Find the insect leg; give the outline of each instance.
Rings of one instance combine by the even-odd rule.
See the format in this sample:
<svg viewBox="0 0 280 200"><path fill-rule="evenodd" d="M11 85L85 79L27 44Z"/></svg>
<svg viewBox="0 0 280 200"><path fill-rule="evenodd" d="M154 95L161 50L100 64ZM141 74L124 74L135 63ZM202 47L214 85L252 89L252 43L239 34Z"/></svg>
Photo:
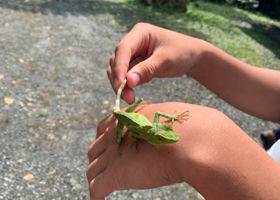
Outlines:
<svg viewBox="0 0 280 200"><path fill-rule="evenodd" d="M138 101L133 104L132 104L124 111L127 112L133 112L136 108L143 100L144 99L138 99Z"/></svg>
<svg viewBox="0 0 280 200"><path fill-rule="evenodd" d="M124 127L124 124L123 124L119 122L118 122L117 126L117 130L116 139L117 144L120 144L122 136L122 132Z"/></svg>
<svg viewBox="0 0 280 200"><path fill-rule="evenodd" d="M156 112L154 118L154 123L159 123L159 116L160 116L164 117L173 121L177 118L177 115L169 115L165 113L160 112Z"/></svg>
<svg viewBox="0 0 280 200"><path fill-rule="evenodd" d="M164 113L160 112L156 112L154 118L154 123L159 123L159 116L164 117L171 120L173 122L175 120L181 121L182 120L186 120L188 117L188 111L186 111L184 112L179 115L171 115Z"/></svg>
<svg viewBox="0 0 280 200"><path fill-rule="evenodd" d="M128 133L130 134L134 142L137 153L139 149L138 146L138 145L140 141L139 138L140 140L139 135L139 134L135 132L129 131Z"/></svg>

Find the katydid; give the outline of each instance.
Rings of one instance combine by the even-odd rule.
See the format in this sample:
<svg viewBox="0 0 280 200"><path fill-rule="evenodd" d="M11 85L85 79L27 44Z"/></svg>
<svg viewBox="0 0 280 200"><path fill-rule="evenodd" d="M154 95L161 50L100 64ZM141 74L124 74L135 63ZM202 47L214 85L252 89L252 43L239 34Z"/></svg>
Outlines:
<svg viewBox="0 0 280 200"><path fill-rule="evenodd" d="M182 120L186 120L188 116L188 111L183 112L179 115L170 115L160 112L156 112L155 114L153 123L150 122L145 116L138 113L133 112L136 108L144 100L140 99L138 101L131 105L124 111L120 111L120 97L123 89L126 83L126 79L125 78L118 90L115 106L113 111L114 115L118 120L117 128L116 141L120 145L123 129L126 125L128 132L133 138L146 140L149 144L169 144L177 142L179 138L175 131L174 131L169 123L159 123L159 116L169 119L173 122L175 120L181 121Z"/></svg>

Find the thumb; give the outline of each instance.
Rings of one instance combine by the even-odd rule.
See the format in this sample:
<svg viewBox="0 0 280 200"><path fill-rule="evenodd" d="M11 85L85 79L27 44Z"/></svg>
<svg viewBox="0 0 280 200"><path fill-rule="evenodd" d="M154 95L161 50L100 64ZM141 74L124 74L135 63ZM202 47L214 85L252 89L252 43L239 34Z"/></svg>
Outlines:
<svg viewBox="0 0 280 200"><path fill-rule="evenodd" d="M126 76L127 80L127 84L129 88L133 88L137 86L148 82L152 80L151 79L157 76L158 71L159 67L159 63L155 58L155 56L152 56L147 59L137 64L129 70Z"/></svg>

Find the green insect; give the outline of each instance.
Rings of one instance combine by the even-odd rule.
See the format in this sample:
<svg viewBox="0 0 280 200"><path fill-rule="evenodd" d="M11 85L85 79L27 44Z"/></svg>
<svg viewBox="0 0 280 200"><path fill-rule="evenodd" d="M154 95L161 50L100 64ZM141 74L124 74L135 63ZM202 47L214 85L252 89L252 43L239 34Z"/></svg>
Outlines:
<svg viewBox="0 0 280 200"><path fill-rule="evenodd" d="M164 117L171 120L172 122L175 120L186 120L188 116L188 111L183 112L179 115L170 115L160 112L155 112L154 120L153 124L144 116L138 113L133 112L140 103L141 105L142 99L140 99L136 102L128 107L125 111L120 111L120 96L123 89L126 83L126 79L125 79L119 89L118 88L116 103L113 111L114 115L118 120L117 128L116 141L120 145L123 130L124 126L126 126L130 134L133 138L146 140L149 144L169 144L177 142L179 138L175 131L174 131L169 123L159 123L159 116Z"/></svg>

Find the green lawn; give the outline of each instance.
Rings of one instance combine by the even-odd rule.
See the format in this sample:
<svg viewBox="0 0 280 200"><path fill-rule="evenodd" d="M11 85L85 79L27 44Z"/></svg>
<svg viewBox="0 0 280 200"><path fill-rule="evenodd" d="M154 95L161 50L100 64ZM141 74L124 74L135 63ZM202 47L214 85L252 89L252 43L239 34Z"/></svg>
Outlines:
<svg viewBox="0 0 280 200"><path fill-rule="evenodd" d="M275 20L270 19L261 15L254 14L228 5L219 5L207 2L201 1L192 2L188 4L188 10L186 13L182 13L169 9L161 9L151 6L147 7L140 4L138 0L119 0L118 2L123 6L130 9L132 14L125 20L125 25L129 27L138 21L144 21L150 23L196 37L209 41L232 55L246 62L256 66L280 70L280 22Z"/></svg>

